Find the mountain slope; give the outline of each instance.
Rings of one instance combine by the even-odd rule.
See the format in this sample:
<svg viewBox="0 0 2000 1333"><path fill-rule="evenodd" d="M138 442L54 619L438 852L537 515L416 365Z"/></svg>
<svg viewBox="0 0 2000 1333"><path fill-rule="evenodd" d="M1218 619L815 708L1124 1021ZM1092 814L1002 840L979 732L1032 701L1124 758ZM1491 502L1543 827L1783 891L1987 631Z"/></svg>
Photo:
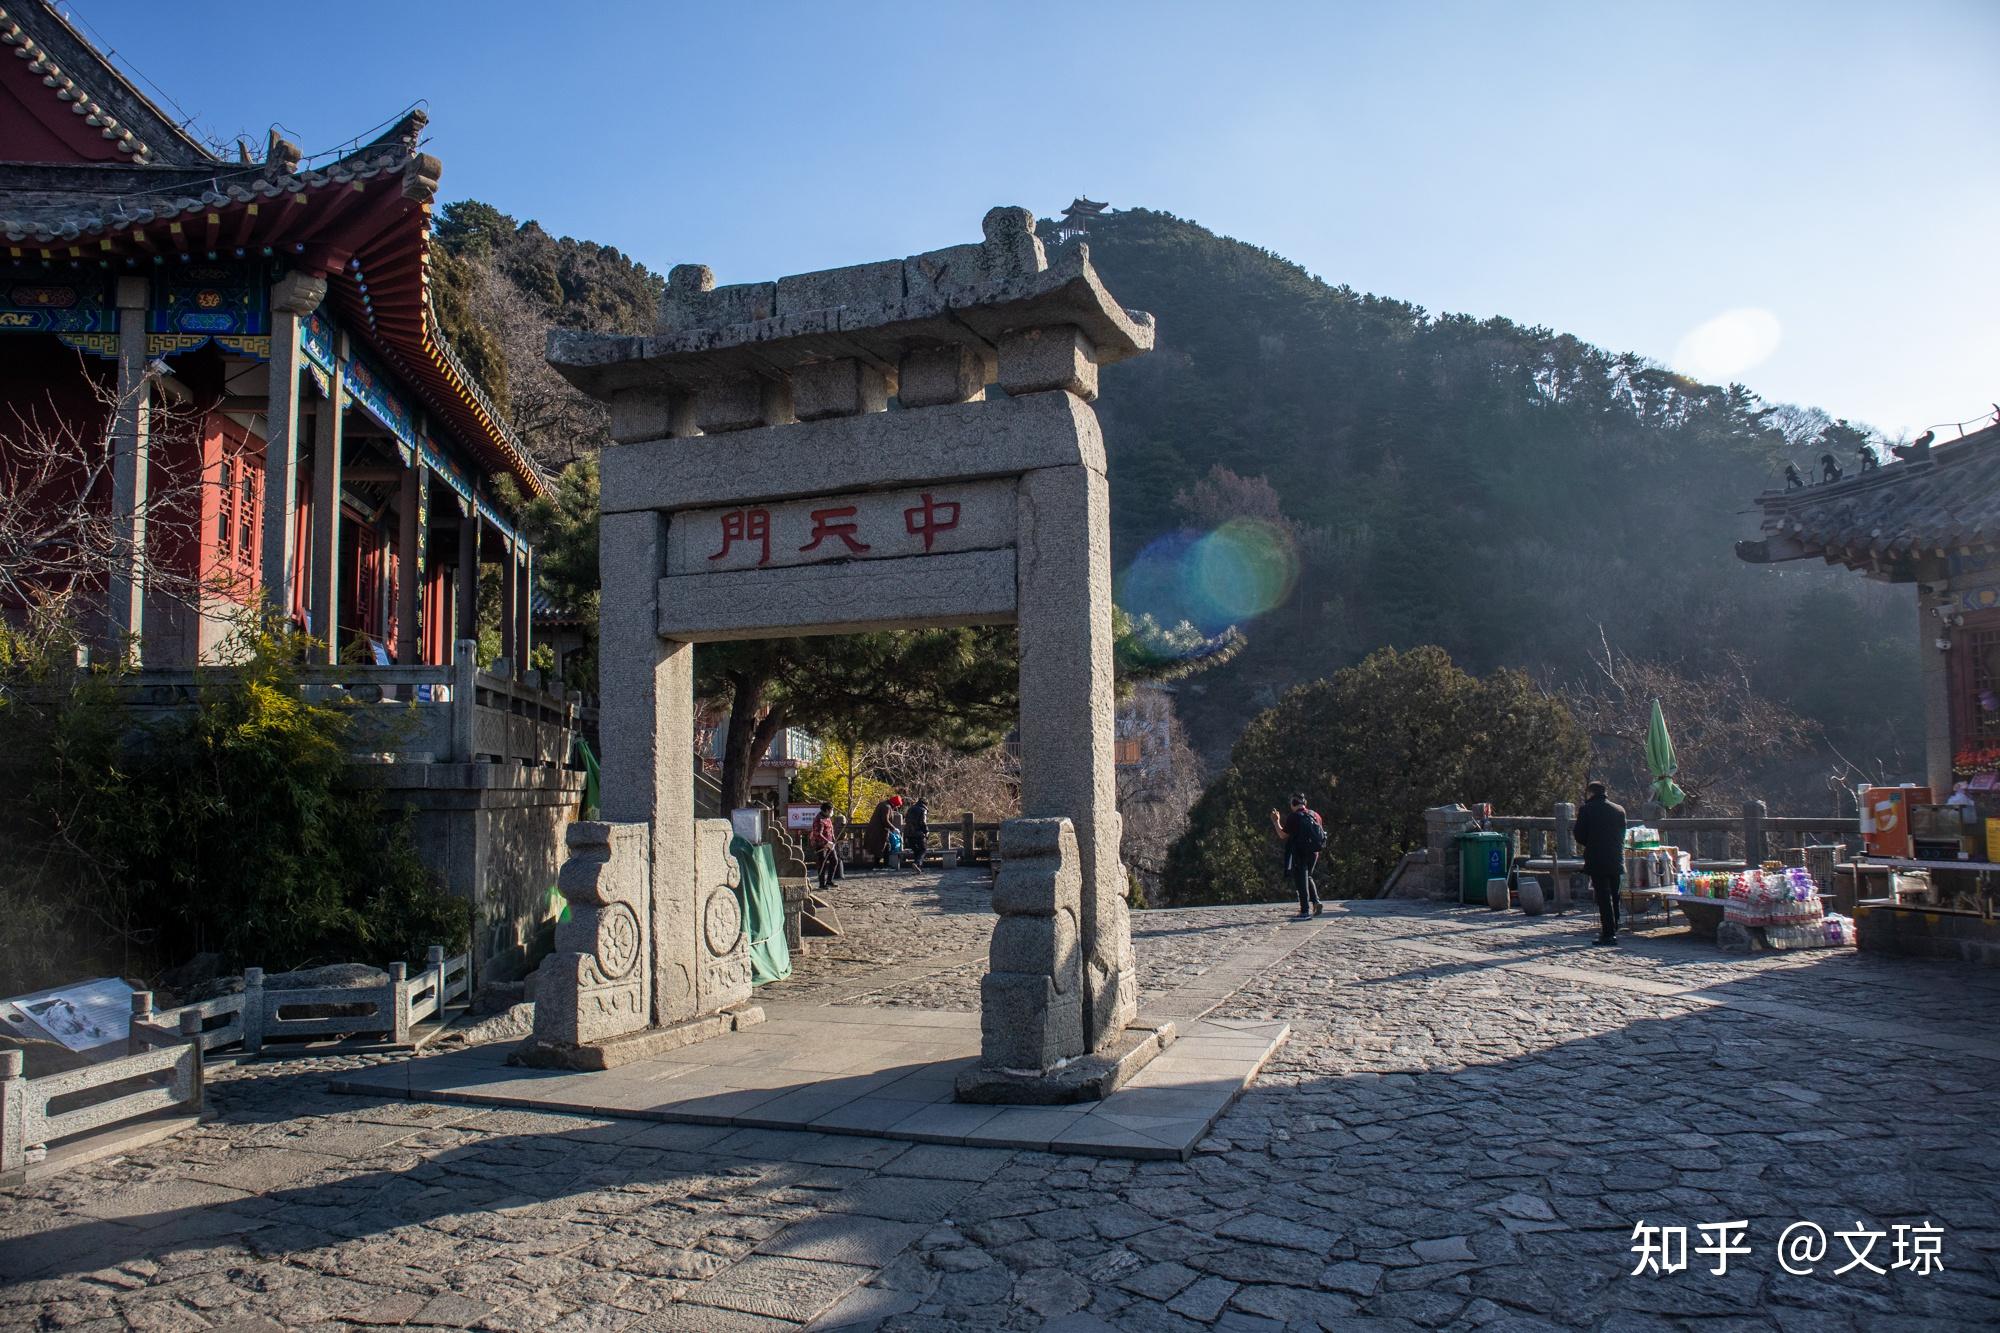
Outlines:
<svg viewBox="0 0 2000 1333"><path fill-rule="evenodd" d="M1145 548L1178 528L1199 533L1277 502L1275 529L1296 554L1297 580L1271 610L1245 624L1250 644L1237 661L1184 687L1184 709L1198 745L1213 757L1226 749L1251 714L1286 688L1354 662L1373 647L1439 643L1472 671L1515 665L1552 682L1586 675L1603 643L1698 675L1726 647L1742 651L1763 694L1812 712L1857 763L1886 755L1897 734L1914 735L1914 640L1905 596L1832 571L1751 568L1733 557L1749 500L1780 471L1789 442L1764 404L1745 388L1708 386L1546 329L1447 314L1326 284L1279 257L1163 213L1133 209L1092 222L1091 257L1120 301L1156 314L1159 351L1105 371L1100 406L1111 464L1115 550L1127 609L1172 613L1153 599L1202 610L1201 574L1161 579Z"/></svg>

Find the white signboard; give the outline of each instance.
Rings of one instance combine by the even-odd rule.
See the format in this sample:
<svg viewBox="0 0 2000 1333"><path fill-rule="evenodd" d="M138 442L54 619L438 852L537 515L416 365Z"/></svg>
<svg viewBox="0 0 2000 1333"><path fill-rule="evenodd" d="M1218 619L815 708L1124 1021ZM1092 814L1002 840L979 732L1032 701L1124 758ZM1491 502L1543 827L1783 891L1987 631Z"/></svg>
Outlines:
<svg viewBox="0 0 2000 1333"><path fill-rule="evenodd" d="M809 832L818 815L819 807L815 804L788 804L786 808L786 827L789 832Z"/></svg>
<svg viewBox="0 0 2000 1333"><path fill-rule="evenodd" d="M668 543L668 574L681 575L1009 548L1016 540L1015 481L947 482L909 490L860 493L680 512L671 516Z"/></svg>
<svg viewBox="0 0 2000 1333"><path fill-rule="evenodd" d="M72 1051L83 1052L128 1039L133 989L118 978L102 978L0 1001L0 1021L17 1037L55 1041Z"/></svg>

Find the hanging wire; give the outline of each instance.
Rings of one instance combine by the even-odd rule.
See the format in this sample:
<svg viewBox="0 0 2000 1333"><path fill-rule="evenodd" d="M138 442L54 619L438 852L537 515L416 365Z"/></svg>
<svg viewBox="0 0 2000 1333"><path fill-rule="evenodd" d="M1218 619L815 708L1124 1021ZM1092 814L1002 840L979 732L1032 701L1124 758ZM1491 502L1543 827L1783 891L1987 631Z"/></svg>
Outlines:
<svg viewBox="0 0 2000 1333"><path fill-rule="evenodd" d="M107 64L118 58L124 71L151 90L152 94L169 105L181 118L179 128L185 133L196 119L163 88L136 66L129 57L120 57L118 50L109 44L103 34L92 25L71 3L65 6L64 17L82 28L99 50Z"/></svg>

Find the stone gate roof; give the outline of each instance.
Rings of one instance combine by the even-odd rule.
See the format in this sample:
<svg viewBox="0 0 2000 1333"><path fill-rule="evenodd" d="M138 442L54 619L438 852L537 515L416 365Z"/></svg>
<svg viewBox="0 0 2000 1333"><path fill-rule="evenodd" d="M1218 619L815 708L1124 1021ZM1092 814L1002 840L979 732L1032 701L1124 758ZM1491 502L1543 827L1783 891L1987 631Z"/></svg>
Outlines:
<svg viewBox="0 0 2000 1333"><path fill-rule="evenodd" d="M1004 334L1017 329L1069 324L1090 338L1101 366L1151 350L1155 336L1152 315L1119 307L1091 267L1087 245L1066 246L1051 262L1034 230L1034 215L1023 207L991 209L984 222L985 240L903 258L796 275L772 281L716 287L707 267L683 264L672 271L654 335L624 336L557 330L550 333L548 361L564 376L588 392L601 395L640 383L658 387L693 387L782 373L816 361L854 357L893 370L900 356L914 345L963 346L990 351Z"/></svg>

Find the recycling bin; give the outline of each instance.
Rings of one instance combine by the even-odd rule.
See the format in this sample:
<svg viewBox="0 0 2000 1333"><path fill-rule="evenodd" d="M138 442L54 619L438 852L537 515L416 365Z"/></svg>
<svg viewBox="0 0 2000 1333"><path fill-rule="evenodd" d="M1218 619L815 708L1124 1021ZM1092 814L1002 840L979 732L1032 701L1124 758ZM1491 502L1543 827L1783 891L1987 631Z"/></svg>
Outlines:
<svg viewBox="0 0 2000 1333"><path fill-rule="evenodd" d="M1505 879L1509 872L1509 838L1505 833L1485 831L1460 834L1460 899L1463 904L1487 905L1487 882L1494 878Z"/></svg>

